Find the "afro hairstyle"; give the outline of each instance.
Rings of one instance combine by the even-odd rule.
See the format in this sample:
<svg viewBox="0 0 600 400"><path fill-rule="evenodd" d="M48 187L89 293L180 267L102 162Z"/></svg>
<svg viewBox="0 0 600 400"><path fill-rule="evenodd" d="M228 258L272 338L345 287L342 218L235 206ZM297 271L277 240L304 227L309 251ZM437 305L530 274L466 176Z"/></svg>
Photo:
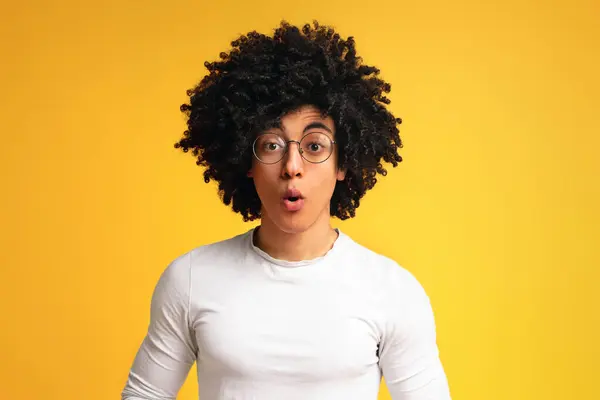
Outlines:
<svg viewBox="0 0 600 400"><path fill-rule="evenodd" d="M336 183L330 204L330 215L342 220L353 217L361 199L377 182L377 174L385 176L387 172L381 162L386 162L395 167L403 160L398 151L402 146L398 126L403 120L394 116L387 107L391 101L384 95L390 92L392 86L379 77L379 68L365 65L357 54L354 37L342 38L332 27L320 25L317 21L299 28L283 20L271 36L252 31L231 42L229 52L221 52L219 61L203 63L208 72L200 82L186 92L190 101L180 106L181 113L185 114L187 130L174 146L186 153L191 150L197 165L204 167L204 179L207 184L211 179L218 183L218 191L223 203L242 215L245 222L260 218L261 203L252 179L247 174L253 163L252 144L257 134L270 127L277 126L282 116L305 105L315 106L325 116L330 116L335 124L338 160L338 167L346 171L345 179Z"/></svg>

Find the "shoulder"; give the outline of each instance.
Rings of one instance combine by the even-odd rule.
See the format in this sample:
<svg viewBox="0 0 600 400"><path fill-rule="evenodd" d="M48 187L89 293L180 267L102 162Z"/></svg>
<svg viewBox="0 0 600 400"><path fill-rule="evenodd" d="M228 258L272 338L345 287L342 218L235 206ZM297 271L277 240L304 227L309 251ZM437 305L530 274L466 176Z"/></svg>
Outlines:
<svg viewBox="0 0 600 400"><path fill-rule="evenodd" d="M435 324L432 305L428 294L424 286L414 273L391 258L357 244L355 252L361 262L356 266L361 268L361 279L365 282L370 282L370 290L377 302L385 322L384 336L399 334L406 335L427 335L435 331Z"/></svg>
<svg viewBox="0 0 600 400"><path fill-rule="evenodd" d="M396 302L412 302L415 300L422 300L427 297L424 287L414 274L407 268L388 256L378 253L346 236L348 254L354 266L365 279L373 283L384 296L388 299L392 299Z"/></svg>
<svg viewBox="0 0 600 400"><path fill-rule="evenodd" d="M250 230L231 237L218 241L202 245L190 250L190 251L183 256L188 256L193 268L194 266L208 262L214 263L223 260L227 260L237 258L242 255L247 251L252 230Z"/></svg>
<svg viewBox="0 0 600 400"><path fill-rule="evenodd" d="M164 281L171 285L184 286L189 283L191 278L196 271L210 269L224 265L228 265L243 258L251 231L248 231L219 241L200 245L182 253L173 258L164 269L161 274L161 281Z"/></svg>

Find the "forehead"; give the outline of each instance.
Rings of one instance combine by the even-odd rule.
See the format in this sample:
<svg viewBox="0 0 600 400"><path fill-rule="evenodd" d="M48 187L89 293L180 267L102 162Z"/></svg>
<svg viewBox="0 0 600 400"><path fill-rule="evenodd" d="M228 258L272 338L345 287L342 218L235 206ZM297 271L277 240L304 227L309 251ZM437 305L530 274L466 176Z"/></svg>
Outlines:
<svg viewBox="0 0 600 400"><path fill-rule="evenodd" d="M305 106L288 113L281 117L277 122L272 125L271 131L274 130L282 131L291 135L294 134L302 133L304 128L309 125L316 127L321 124L324 126L325 130L333 134L335 130L335 125L333 120L330 116L323 117L323 116L319 109L312 106Z"/></svg>

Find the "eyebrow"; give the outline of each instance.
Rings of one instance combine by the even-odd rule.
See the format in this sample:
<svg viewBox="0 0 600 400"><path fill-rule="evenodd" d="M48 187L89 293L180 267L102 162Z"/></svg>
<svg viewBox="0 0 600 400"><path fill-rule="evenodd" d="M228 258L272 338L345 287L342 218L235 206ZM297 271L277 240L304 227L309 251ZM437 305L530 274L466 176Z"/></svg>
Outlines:
<svg viewBox="0 0 600 400"><path fill-rule="evenodd" d="M327 131L332 134L333 134L332 130L323 123L321 122L312 122L305 127L303 131L305 134L309 129L321 128Z"/></svg>
<svg viewBox="0 0 600 400"><path fill-rule="evenodd" d="M310 123L303 129L303 133L305 133L310 130L319 128L323 129L327 131L333 135L333 131L323 123L318 121L315 121ZM280 122L274 122L276 123L267 124L267 130L270 128L275 128L280 130L284 130L283 129Z"/></svg>

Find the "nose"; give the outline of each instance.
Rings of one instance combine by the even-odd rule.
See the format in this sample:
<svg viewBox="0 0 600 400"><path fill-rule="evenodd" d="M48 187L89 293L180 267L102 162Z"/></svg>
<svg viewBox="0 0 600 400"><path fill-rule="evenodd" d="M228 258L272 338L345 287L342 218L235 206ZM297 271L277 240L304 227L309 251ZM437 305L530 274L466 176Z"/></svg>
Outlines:
<svg viewBox="0 0 600 400"><path fill-rule="evenodd" d="M300 177L303 175L304 161L302 157L300 152L302 151L298 142L294 141L290 141L288 144L287 150L283 160L282 173L282 177L288 179L294 177ZM295 145L298 148L294 148Z"/></svg>

